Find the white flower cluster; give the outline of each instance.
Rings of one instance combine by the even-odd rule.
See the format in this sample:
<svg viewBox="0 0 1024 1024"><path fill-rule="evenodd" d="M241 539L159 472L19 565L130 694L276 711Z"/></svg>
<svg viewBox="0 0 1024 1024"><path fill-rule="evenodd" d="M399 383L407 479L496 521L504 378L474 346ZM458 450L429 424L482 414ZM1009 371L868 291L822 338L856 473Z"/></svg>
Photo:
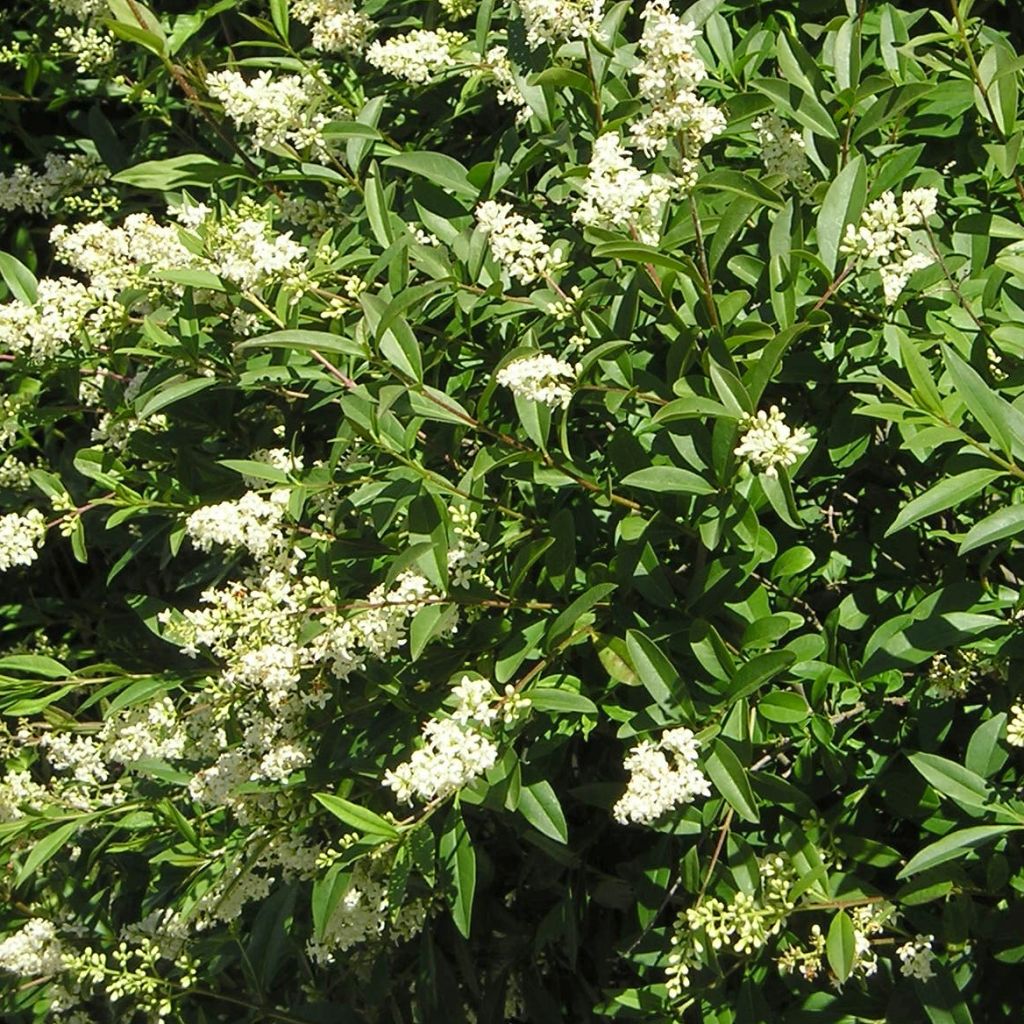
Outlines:
<svg viewBox="0 0 1024 1024"><path fill-rule="evenodd" d="M691 803L698 796L710 796L710 783L697 765L699 747L692 731L686 728L677 728L666 731L656 743L645 739L632 748L624 761L624 769L631 773L626 790L614 806L613 811L614 818L622 824L635 823L649 825L680 805Z"/></svg>
<svg viewBox="0 0 1024 1024"><path fill-rule="evenodd" d="M456 20L467 17L475 11L477 4L477 0L439 0L441 7L448 17Z"/></svg>
<svg viewBox="0 0 1024 1024"><path fill-rule="evenodd" d="M186 739L174 704L167 696L145 705L127 709L106 720L96 737L106 761L127 766L143 761L176 761L183 755Z"/></svg>
<svg viewBox="0 0 1024 1024"><path fill-rule="evenodd" d="M159 224L149 213L136 213L128 216L121 225L112 227L102 222L89 222L70 228L66 225L57 225L50 233L56 256L65 263L87 276L91 293L109 302L125 289L136 288L146 291L165 289L167 285L154 283L150 273L189 267L196 261L182 243L176 226Z"/></svg>
<svg viewBox="0 0 1024 1024"><path fill-rule="evenodd" d="M493 254L510 276L525 285L549 277L559 265L540 224L513 211L512 205L489 200L477 206L476 219L479 227L487 236Z"/></svg>
<svg viewBox="0 0 1024 1024"><path fill-rule="evenodd" d="M251 140L256 149L263 150L290 148L300 151L311 150L319 154L327 149L322 131L331 118L321 110L327 95L327 85L321 73L275 75L271 70L263 69L249 82L237 71L225 70L207 75L207 87L210 95L223 105L225 113Z"/></svg>
<svg viewBox="0 0 1024 1024"><path fill-rule="evenodd" d="M53 0L53 5L64 14L84 22L109 14L109 8L106 0Z"/></svg>
<svg viewBox="0 0 1024 1024"><path fill-rule="evenodd" d="M943 653L936 654L929 665L927 675L927 682L936 691L939 696L948 699L963 699L973 686L986 676L1005 677L1005 667L995 659L973 649L959 649L951 657Z"/></svg>
<svg viewBox="0 0 1024 1024"><path fill-rule="evenodd" d="M37 978L60 973L65 967L65 954L54 924L50 921L39 918L31 918L17 931L0 942L0 969L23 978Z"/></svg>
<svg viewBox="0 0 1024 1024"><path fill-rule="evenodd" d="M675 139L681 147L681 187L690 189L696 177L697 159L701 148L725 129L725 119L721 111L698 96L695 89L707 76L706 66L692 45L699 32L693 23L684 21L670 9L669 0L649 0L642 15L646 25L638 46L643 57L632 71L638 76L639 94L652 105L650 111L631 127L631 133L637 144L647 155L654 155L670 140Z"/></svg>
<svg viewBox="0 0 1024 1024"><path fill-rule="evenodd" d="M46 532L46 524L44 516L35 508L23 514L10 513L0 517L0 571L5 571L15 566L29 566L38 558L38 549L44 541Z"/></svg>
<svg viewBox="0 0 1024 1024"><path fill-rule="evenodd" d="M727 903L715 898L709 898L679 914L675 923L669 965L666 971L666 987L670 997L677 998L691 985L690 973L705 962L708 949L715 952L727 949L738 955L746 955L761 949L773 935L777 935L795 905L790 895L795 875L782 856L774 855L759 862L760 892L756 895L741 890Z"/></svg>
<svg viewBox="0 0 1024 1024"><path fill-rule="evenodd" d="M10 175L0 175L0 209L7 211L19 210L29 213L39 213L47 210L52 203L69 194L103 182L107 176L107 170L96 158L88 154L79 153L68 156L52 152L46 155L42 172L35 173L26 165L18 165Z"/></svg>
<svg viewBox="0 0 1024 1024"><path fill-rule="evenodd" d="M463 33L442 29L434 30L416 29L388 40L373 42L366 53L366 60L385 73L415 84L424 84L440 72L456 66L456 52L468 43L468 38Z"/></svg>
<svg viewBox="0 0 1024 1024"><path fill-rule="evenodd" d="M908 942L897 949L897 955L901 962L901 975L923 981L927 981L935 976L933 965L936 957L932 949L933 935L918 934L914 940Z"/></svg>
<svg viewBox="0 0 1024 1024"><path fill-rule="evenodd" d="M781 412L778 406L772 405L768 412L760 409L755 416L747 416L742 422L745 432L734 452L737 457L746 459L755 472L764 472L767 477L776 477L779 466L787 467L793 465L800 456L808 452L809 432L803 427L792 429L785 422L785 414Z"/></svg>
<svg viewBox="0 0 1024 1024"><path fill-rule="evenodd" d="M364 859L357 865L345 893L324 925L321 939L307 942L307 953L314 962L323 965L333 963L338 953L370 941L378 940L388 934L393 941L408 939L422 930L430 906L427 900L411 900L392 915L388 893L388 879L385 858L371 858L369 865Z"/></svg>
<svg viewBox="0 0 1024 1024"><path fill-rule="evenodd" d="M636 232L636 237L645 244L655 245L659 241L665 206L679 185L675 178L658 174L645 175L634 164L628 150L622 144L616 132L608 132L600 136L595 142L587 176L581 185L581 199L573 215L574 221L585 226Z"/></svg>
<svg viewBox="0 0 1024 1024"><path fill-rule="evenodd" d="M35 303L27 303L15 298L0 306L0 349L19 355L23 355L36 362L53 358L75 348L84 330L93 325L99 326L103 319L97 312L97 300L83 284L71 278L43 278L38 282L37 297Z"/></svg>
<svg viewBox="0 0 1024 1024"><path fill-rule="evenodd" d="M889 190L870 204L857 225L848 225L839 251L859 261L872 261L877 267L882 279L884 296L887 304L895 303L911 273L934 263L934 256L929 252L914 249L911 244L911 236L914 229L925 225L937 209L937 191L932 188L918 188L904 192L898 204L893 193Z"/></svg>
<svg viewBox="0 0 1024 1024"><path fill-rule="evenodd" d="M1020 747L1024 747L1024 703L1015 703L1010 710L1010 716L1007 726L1007 743L1013 746Z"/></svg>
<svg viewBox="0 0 1024 1024"><path fill-rule="evenodd" d="M96 804L109 806L124 800L126 781L117 769L130 768L137 762L150 760L173 761L181 757L185 749L186 737L175 707L170 698L164 697L149 704L122 710L108 718L95 734L49 731L42 735L39 742L55 775L50 781L46 799L80 810L91 810Z"/></svg>
<svg viewBox="0 0 1024 1024"><path fill-rule="evenodd" d="M0 823L15 821L23 817L27 811L37 811L47 802L49 794L46 788L33 780L28 770L8 770L4 778L0 780Z"/></svg>
<svg viewBox="0 0 1024 1024"><path fill-rule="evenodd" d="M413 752L408 761L385 773L383 784L393 790L398 800L411 803L415 797L424 802L445 799L495 765L498 755L498 746L483 730L500 718L509 725L530 706L528 699L519 696L511 686L507 687L503 698L499 696L489 681L466 676L451 690L457 704L450 718L428 720L423 727L424 746Z"/></svg>
<svg viewBox="0 0 1024 1024"><path fill-rule="evenodd" d="M202 507L191 513L186 520L186 530L196 547L205 552L210 552L218 545L234 550L243 549L259 561L273 560L280 555L285 542L281 527L286 511L289 493L285 488L273 491L269 501L254 491L249 491L240 499Z"/></svg>
<svg viewBox="0 0 1024 1024"><path fill-rule="evenodd" d="M503 46L494 46L486 52L483 66L485 71L493 77L498 87L497 99L500 105L516 107L515 118L517 124L523 124L529 119L531 112L517 80L515 70L509 58L507 48Z"/></svg>
<svg viewBox="0 0 1024 1024"><path fill-rule="evenodd" d="M604 0L519 0L518 5L525 24L528 45L535 49L545 43L556 44L571 38L586 39L593 35L600 23L604 6Z"/></svg>
<svg viewBox="0 0 1024 1024"><path fill-rule="evenodd" d="M754 120L752 126L756 133L765 170L768 175L780 177L799 191L805 191L810 188L812 181L808 166L804 139L801 133L790 128L777 113L771 112Z"/></svg>
<svg viewBox="0 0 1024 1024"><path fill-rule="evenodd" d="M577 368L546 353L533 356L518 357L504 366L495 376L499 384L508 388L517 396L555 408L566 408L571 400L578 372Z"/></svg>
<svg viewBox="0 0 1024 1024"><path fill-rule="evenodd" d="M291 13L297 20L311 29L313 48L324 52L361 54L365 50L367 38L374 25L371 19L355 8L353 0L292 0Z"/></svg>
<svg viewBox="0 0 1024 1024"><path fill-rule="evenodd" d="M449 548L447 559L449 587L468 588L472 582L478 582L488 585L492 582L486 572L484 565L490 547L482 538L477 527L478 514L462 505L452 505L449 510L455 541Z"/></svg>
<svg viewBox="0 0 1024 1024"><path fill-rule="evenodd" d="M75 61L76 71L82 75L99 73L111 65L115 57L114 36L107 30L91 26L87 27L77 26L73 28L68 26L62 26L57 28L54 34L57 41Z"/></svg>
<svg viewBox="0 0 1024 1024"><path fill-rule="evenodd" d="M205 237L208 253L206 268L224 280L232 283L242 290L253 291L270 283L280 281L302 287L305 283L305 271L308 253L306 247L293 239L291 232L277 233L265 218L255 215L246 207L230 212L220 223L210 220L205 223Z"/></svg>
<svg viewBox="0 0 1024 1024"><path fill-rule="evenodd" d="M875 974L878 968L879 958L871 941L872 937L881 934L887 924L891 923L895 914L895 909L892 904L882 901L878 903L854 908L850 915L854 930L854 958L849 977L867 978Z"/></svg>
<svg viewBox="0 0 1024 1024"><path fill-rule="evenodd" d="M806 946L795 944L788 947L778 958L779 973L786 974L797 970L807 982L815 980L821 973L826 952L826 938L819 924L812 925L809 941Z"/></svg>

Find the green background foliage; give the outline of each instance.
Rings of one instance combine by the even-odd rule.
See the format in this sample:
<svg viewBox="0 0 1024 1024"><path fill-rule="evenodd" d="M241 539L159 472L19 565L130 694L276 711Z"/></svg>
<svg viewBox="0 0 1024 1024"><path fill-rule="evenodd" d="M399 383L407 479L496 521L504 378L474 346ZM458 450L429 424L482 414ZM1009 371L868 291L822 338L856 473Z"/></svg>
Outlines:
<svg viewBox="0 0 1024 1024"><path fill-rule="evenodd" d="M24 400L9 452L34 467L32 492L0 491L5 513L70 497L36 564L4 575L0 708L8 727L7 772L25 769L42 785L55 773L38 738L50 731L94 735L103 719L166 695L183 707L219 670L207 654L188 659L163 637L158 611L198 607L202 591L243 575L238 554L199 551L185 539L184 516L201 505L239 497L245 472L289 489L295 545L352 608L411 566L446 596L415 611L407 642L340 681L321 673L328 700L308 714L314 760L279 786L280 825L326 847L358 834L315 879L277 880L266 897L188 941L200 968L191 990L157 966L174 1021L670 1021L991 1021L1019 1013L1022 895L1020 753L1004 741L1019 681L1024 455L1024 184L1019 170L1022 46L1012 6L701 1L691 6L709 76L700 93L723 109L728 128L706 147L693 197L672 202L657 247L571 219L594 139L642 109L628 71L642 27L639 4L609 5L601 43L529 50L515 8L485 0L458 26L480 51L505 34L532 116L517 126L485 74L449 73L422 87L388 77L356 58L317 55L283 3L155 3L142 29L129 3L110 5L117 68L85 76L47 49L58 15L33 2L12 5L3 36L22 48L3 68L3 169L58 149L94 152L111 175L90 194L102 221L199 199L222 212L251 199L311 248L310 287L249 293L204 271L178 271L179 293L131 313L101 342L41 365L15 356L0 363L4 394ZM227 809L197 806L186 787L194 766L134 765L125 801L83 809L53 804L0 825L4 933L35 915L79 923L81 944L113 949L121 929L159 908L187 906L224 871L247 872L259 842ZM464 672L512 686L533 702L492 769L446 801L408 808L381 785ZM255 151L205 92L205 72L226 66L296 73L312 61L325 68L331 93L330 154ZM758 860L780 852L793 869L797 907L763 951L711 953L679 1000L667 995L664 973L677 914L701 900L758 892ZM844 232L879 195L923 187L939 190L928 234L938 258L885 307L877 274L853 267L839 247ZM676 725L695 731L713 794L646 828L613 820L629 747ZM392 908L415 896L431 908L424 930L407 941L371 943L322 968L304 953L363 861L384 856ZM541 223L566 256L559 288L581 290L568 321L548 312L556 292L504 280L472 211L492 196ZM520 348L559 351L579 333L588 338L573 399L565 411L514 398L493 376ZM735 455L746 414L784 402L788 422L811 430L811 451L775 478L751 473ZM60 273L47 237L60 211L5 218L1 272L13 297ZM800 190L764 172L752 121L771 110L804 135L812 185ZM877 975L838 986L854 958L848 909L882 900L900 911ZM489 581L448 587L451 505L478 512ZM827 968L815 981L778 973L777 955L816 925L828 936ZM369 3L379 32L446 23L435 3ZM892 951L916 933L935 935L936 977L924 983L901 976ZM42 1021L52 996L49 980L3 988L5 1020ZM980 668L963 696L938 693L928 672L936 655ZM305 457L302 473L255 466L250 453L280 444ZM316 233L288 219L285 202L324 202ZM93 436L102 410L129 431L120 451ZM94 996L89 1019L129 1021L136 1008ZM242 338L223 315L226 307L258 317L260 329ZM81 379L104 370L100 406L79 400ZM326 527L314 520L321 497L338 503ZM123 381L148 369L139 395L126 398ZM463 612L457 633L444 635L449 603Z"/></svg>

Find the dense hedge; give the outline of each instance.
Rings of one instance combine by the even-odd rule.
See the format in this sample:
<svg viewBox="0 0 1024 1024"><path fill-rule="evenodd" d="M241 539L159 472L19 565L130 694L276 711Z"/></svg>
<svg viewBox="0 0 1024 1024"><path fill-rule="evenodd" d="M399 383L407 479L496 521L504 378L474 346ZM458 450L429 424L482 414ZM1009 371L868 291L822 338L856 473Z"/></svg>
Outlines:
<svg viewBox="0 0 1024 1024"><path fill-rule="evenodd" d="M1019 57L1011 7L815 0L614 3L609 0L167 0L19 0L3 13L0 276L0 760L0 1007L9 1022L537 1022L997 1021L1019 1017L1024 903L1020 543L1024 535L1024 189Z"/></svg>

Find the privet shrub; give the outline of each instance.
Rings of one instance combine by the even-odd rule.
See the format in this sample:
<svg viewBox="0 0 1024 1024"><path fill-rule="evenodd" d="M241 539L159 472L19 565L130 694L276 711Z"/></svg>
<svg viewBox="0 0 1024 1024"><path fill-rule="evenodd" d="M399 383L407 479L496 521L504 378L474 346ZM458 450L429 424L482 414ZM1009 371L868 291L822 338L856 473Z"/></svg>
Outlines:
<svg viewBox="0 0 1024 1024"><path fill-rule="evenodd" d="M1024 456L1024 178L1019 170L1021 38L965 0L935 11L867 0L646 2L297 0L15 0L4 19L0 438L2 974L3 1017L11 1022L537 1022L997 1021L1020 1015L1024 716L1019 679Z"/></svg>

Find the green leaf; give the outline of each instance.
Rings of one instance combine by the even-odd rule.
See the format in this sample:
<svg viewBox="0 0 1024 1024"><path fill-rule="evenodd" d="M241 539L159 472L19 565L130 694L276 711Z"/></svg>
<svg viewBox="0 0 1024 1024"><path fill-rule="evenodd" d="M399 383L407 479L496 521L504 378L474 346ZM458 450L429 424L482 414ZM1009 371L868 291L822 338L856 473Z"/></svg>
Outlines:
<svg viewBox="0 0 1024 1024"><path fill-rule="evenodd" d="M761 716L770 721L786 724L798 723L804 721L810 714L811 709L802 695L792 691L776 690L765 694L757 704L757 711Z"/></svg>
<svg viewBox="0 0 1024 1024"><path fill-rule="evenodd" d="M1024 414L1002 398L982 379L978 373L948 346L942 345L943 357L958 396L962 399L971 413L992 440L1007 454L1024 454Z"/></svg>
<svg viewBox="0 0 1024 1024"><path fill-rule="evenodd" d="M908 754L908 758L917 771L928 781L940 796L945 796L970 808L987 809L988 787L984 780L971 770L943 757L928 753Z"/></svg>
<svg viewBox="0 0 1024 1024"><path fill-rule="evenodd" d="M656 644L638 630L629 629L626 636L627 651L640 680L655 701L669 714L677 714L679 709L675 694L680 688L679 674Z"/></svg>
<svg viewBox="0 0 1024 1024"><path fill-rule="evenodd" d="M13 256L4 252L0 252L0 274L15 298L26 304L32 305L37 301L38 293L36 278L28 268Z"/></svg>
<svg viewBox="0 0 1024 1024"><path fill-rule="evenodd" d="M898 874L897 878L902 879L949 861L963 856L970 851L993 841L1015 830L1019 830L1020 826L998 825L981 825L958 830L947 835L926 847L914 856Z"/></svg>
<svg viewBox="0 0 1024 1024"><path fill-rule="evenodd" d="M366 349L353 339L325 332L302 329L293 329L274 332L239 343L236 347L241 350L269 348L280 348L301 351L314 351L345 355L366 357Z"/></svg>
<svg viewBox="0 0 1024 1024"><path fill-rule="evenodd" d="M552 649L557 643L570 634L577 625L581 617L595 605L617 589L617 585L613 583L603 583L589 588L585 593L575 600L562 612L555 619L551 624L547 632L546 643L548 650Z"/></svg>
<svg viewBox="0 0 1024 1024"><path fill-rule="evenodd" d="M851 919L845 911L840 910L833 918L828 931L826 943L826 951L828 962L839 983L844 983L849 976L856 958L856 943L855 930Z"/></svg>
<svg viewBox="0 0 1024 1024"><path fill-rule="evenodd" d="M470 182L466 168L458 161L451 157L441 153L425 151L402 153L384 160L385 166L398 168L421 176L449 191L475 199L479 194L479 190Z"/></svg>
<svg viewBox="0 0 1024 1024"><path fill-rule="evenodd" d="M1009 757L1000 742L1007 719L1006 713L1000 712L984 722L974 731L968 744L965 759L965 766L977 775L986 778L990 777L1001 768Z"/></svg>
<svg viewBox="0 0 1024 1024"><path fill-rule="evenodd" d="M563 713L597 714L598 708L590 699L575 691L571 690L547 686L537 686L528 690L525 695L530 699L532 707L536 710Z"/></svg>
<svg viewBox="0 0 1024 1024"><path fill-rule="evenodd" d="M989 515L974 525L967 534L959 549L961 555L978 548L1016 535L1024 530L1024 504L1006 506Z"/></svg>
<svg viewBox="0 0 1024 1024"><path fill-rule="evenodd" d="M704 763L708 777L720 793L741 818L750 822L757 822L759 818L756 801L750 786L745 769L731 748L721 740L716 740L712 749Z"/></svg>
<svg viewBox="0 0 1024 1024"><path fill-rule="evenodd" d="M263 462L243 459L220 459L218 464L249 477L277 484L289 484L290 476L288 472L277 467Z"/></svg>
<svg viewBox="0 0 1024 1024"><path fill-rule="evenodd" d="M860 217L866 198L866 165L862 157L856 156L833 180L822 203L817 222L817 235L819 254L822 261L831 273L835 273L840 245L847 225L855 223Z"/></svg>
<svg viewBox="0 0 1024 1024"><path fill-rule="evenodd" d="M27 654L17 654L0 657L0 672L10 672L48 679L65 679L71 674L69 669L60 662L48 656Z"/></svg>
<svg viewBox="0 0 1024 1024"><path fill-rule="evenodd" d="M563 844L568 842L567 826L558 798L549 782L542 780L521 787L517 809L529 823L541 833Z"/></svg>
<svg viewBox="0 0 1024 1024"><path fill-rule="evenodd" d="M269 0L270 13L272 22L283 40L287 41L289 36L289 21L288 0Z"/></svg>
<svg viewBox="0 0 1024 1024"><path fill-rule="evenodd" d="M217 379L203 377L198 379L184 380L173 378L141 396L136 405L137 416L141 419L145 419L159 411L183 399L194 395L220 383Z"/></svg>
<svg viewBox="0 0 1024 1024"><path fill-rule="evenodd" d="M343 798L328 793L314 793L314 798L327 810L346 824L364 833L381 836L387 839L397 839L400 834L397 828L384 818Z"/></svg>
<svg viewBox="0 0 1024 1024"><path fill-rule="evenodd" d="M50 832L33 846L21 867L14 884L18 886L32 877L34 873L56 855L66 845L88 819L89 815L84 817L63 825Z"/></svg>
<svg viewBox="0 0 1024 1024"><path fill-rule="evenodd" d="M647 490L668 493L682 493L704 495L715 493L715 487L696 473L673 466L652 466L630 473L620 481L622 485Z"/></svg>
<svg viewBox="0 0 1024 1024"><path fill-rule="evenodd" d="M321 939L335 909L348 889L351 879L351 873L344 870L341 865L335 864L325 874L314 881L311 896L311 907L313 918L315 937Z"/></svg>
<svg viewBox="0 0 1024 1024"><path fill-rule="evenodd" d="M143 189L162 191L173 191L189 186L209 187L219 181L229 178L249 177L244 171L234 165L222 163L201 154L184 154L170 158L143 162L112 175L113 181Z"/></svg>
<svg viewBox="0 0 1024 1024"><path fill-rule="evenodd" d="M660 267L690 276L696 273L694 264L669 255L656 248L639 242L610 241L598 244L593 250L594 257L613 259Z"/></svg>
<svg viewBox="0 0 1024 1024"><path fill-rule="evenodd" d="M390 219L387 198L380 179L379 169L374 161L365 179L364 194L364 204L368 221L375 239L382 248L387 249L393 242L395 237Z"/></svg>
<svg viewBox="0 0 1024 1024"><path fill-rule="evenodd" d="M770 651L757 656L739 667L730 683L729 692L730 702L734 702L754 692L770 679L779 674L796 661L796 656L790 651Z"/></svg>
<svg viewBox="0 0 1024 1024"><path fill-rule="evenodd" d="M457 929L466 938L470 936L473 903L476 881L476 857L472 842L458 805L452 807L439 843L439 854L442 869L449 884L448 891L452 917Z"/></svg>
<svg viewBox="0 0 1024 1024"><path fill-rule="evenodd" d="M896 519L885 532L886 537L926 517L955 506L975 496L994 480L1003 475L1002 471L989 469L974 469L943 479L903 507Z"/></svg>
<svg viewBox="0 0 1024 1024"><path fill-rule="evenodd" d="M528 85L541 86L547 85L557 88L567 87L588 96L592 95L592 89L590 79L582 73L563 67L550 67L530 77Z"/></svg>

